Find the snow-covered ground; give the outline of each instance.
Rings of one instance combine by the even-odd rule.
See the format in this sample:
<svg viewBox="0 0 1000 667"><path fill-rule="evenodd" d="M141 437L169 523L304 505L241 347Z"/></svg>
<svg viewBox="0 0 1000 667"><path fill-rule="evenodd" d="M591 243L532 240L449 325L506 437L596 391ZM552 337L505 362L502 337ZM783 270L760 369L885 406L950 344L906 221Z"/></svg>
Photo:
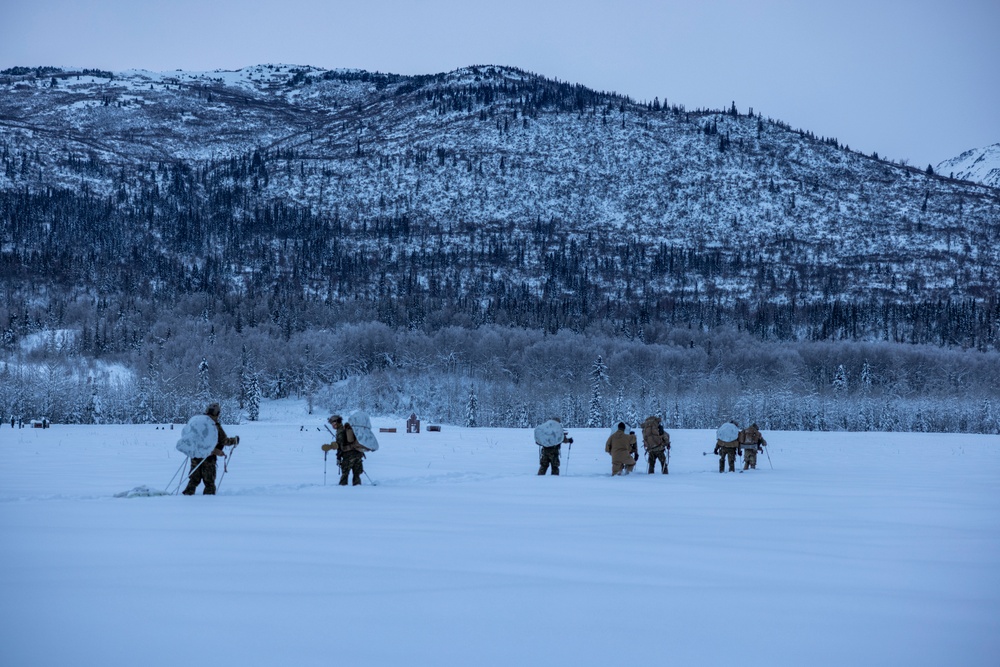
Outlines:
<svg viewBox="0 0 1000 667"><path fill-rule="evenodd" d="M406 434L403 420L373 419L373 426L397 426L365 464L376 486L338 488L332 456L324 478L322 417L266 408L263 422L227 427L242 438L216 496L113 497L143 484L163 490L183 462L174 445L181 431L145 426L54 426L48 430L0 428L0 664L9 665L390 665L996 665L1000 651L1000 440L995 436L767 432L773 469L762 454L756 472L719 475L710 431L674 431L670 475L611 478L604 431L572 429L575 445L563 452L564 476L539 478L531 430L443 428L439 433Z"/></svg>

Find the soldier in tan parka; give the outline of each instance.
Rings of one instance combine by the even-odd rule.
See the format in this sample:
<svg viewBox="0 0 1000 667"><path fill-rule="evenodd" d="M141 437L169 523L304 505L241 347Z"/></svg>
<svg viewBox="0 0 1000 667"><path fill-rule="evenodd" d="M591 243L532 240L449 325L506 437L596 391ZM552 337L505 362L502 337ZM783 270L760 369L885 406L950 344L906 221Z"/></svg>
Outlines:
<svg viewBox="0 0 1000 667"><path fill-rule="evenodd" d="M665 432L661 424L660 418L656 416L650 416L642 423L643 445L647 455L648 465L648 474L654 474L656 461L660 462L662 474L668 474L668 465L666 455L666 451L670 449L670 440L669 433Z"/></svg>
<svg viewBox="0 0 1000 667"><path fill-rule="evenodd" d="M746 429L740 432L739 438L738 442L743 451L744 465L742 470L752 469L756 468L757 453L763 451L763 447L767 444L759 430L757 424L753 423Z"/></svg>
<svg viewBox="0 0 1000 667"><path fill-rule="evenodd" d="M625 423L619 423L616 431L607 439L606 444L605 451L611 455L612 459L612 475L628 474L632 472L636 462L632 455L632 446L633 440L625 431Z"/></svg>

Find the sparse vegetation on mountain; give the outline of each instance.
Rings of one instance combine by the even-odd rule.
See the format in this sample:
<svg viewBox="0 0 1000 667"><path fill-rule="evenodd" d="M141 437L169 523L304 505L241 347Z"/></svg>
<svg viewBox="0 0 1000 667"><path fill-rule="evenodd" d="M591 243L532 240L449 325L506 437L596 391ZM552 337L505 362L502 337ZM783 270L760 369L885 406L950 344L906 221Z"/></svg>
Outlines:
<svg viewBox="0 0 1000 667"><path fill-rule="evenodd" d="M163 395L195 393L198 359L217 356L220 337L237 346L264 337L254 354L264 396L310 391L346 376L322 373L308 386L296 380L295 359L275 350L298 339L377 322L395 334L436 336L452 327L504 333L516 347L520 330L601 338L612 349L635 342L660 345L732 335L801 353L814 343L901 344L975 351L978 368L996 368L1000 322L1000 191L852 152L836 140L799 130L750 110L697 110L592 90L510 68L483 66L419 77L271 65L232 73L59 72L56 87L34 70L0 73L0 274L5 296L0 315L7 364L23 364L25 342L54 329L76 331L66 354L120 363ZM675 390L624 383L624 368L609 363L611 378L633 402L688 400ZM464 359L453 368L429 364L441 382L480 372ZM477 380L480 423L499 399ZM591 389L582 375L567 391L577 400ZM361 365L348 375L368 378L388 368ZM223 380L235 362L215 383L237 397L240 383ZM184 352L162 354L181 335ZM383 408L408 412L402 397ZM591 361L603 352L585 343ZM795 393L796 379L777 383Z"/></svg>

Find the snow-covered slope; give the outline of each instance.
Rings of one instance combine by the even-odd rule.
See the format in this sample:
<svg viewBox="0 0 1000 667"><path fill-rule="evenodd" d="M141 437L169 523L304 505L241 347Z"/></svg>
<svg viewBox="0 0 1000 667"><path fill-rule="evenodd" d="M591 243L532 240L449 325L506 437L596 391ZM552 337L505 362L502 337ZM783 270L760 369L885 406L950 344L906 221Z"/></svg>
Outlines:
<svg viewBox="0 0 1000 667"><path fill-rule="evenodd" d="M961 179L980 183L996 188L1000 188L1000 142L985 147L969 150L954 158L941 162L936 168L939 174L952 176Z"/></svg>
<svg viewBox="0 0 1000 667"><path fill-rule="evenodd" d="M38 251L18 261L43 259L42 248L79 246L83 219L92 244L119 254L64 268L89 288L148 283L155 295L224 284L237 296L270 291L282 279L298 294L385 304L387 309L414 312L417 304L442 296L475 318L497 318L535 326L552 311L578 319L599 304L615 304L639 319L684 304L796 307L841 300L873 314L881 305L986 301L1000 289L1000 191L855 153L835 138L822 138L747 109L689 110L678 104L643 103L505 67L481 66L421 77L284 65L263 65L232 72L173 73L17 70L0 75L0 197L11 224L1 243ZM135 259L133 273L100 276L130 251ZM864 314L852 317L852 331L890 328ZM45 280L47 271L30 266L23 269Z"/></svg>

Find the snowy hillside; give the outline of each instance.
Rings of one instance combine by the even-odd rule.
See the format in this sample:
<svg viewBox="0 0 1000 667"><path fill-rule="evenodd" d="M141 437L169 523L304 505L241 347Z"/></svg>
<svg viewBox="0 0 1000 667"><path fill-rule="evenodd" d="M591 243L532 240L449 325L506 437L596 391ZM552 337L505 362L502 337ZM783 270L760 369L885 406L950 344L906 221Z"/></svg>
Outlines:
<svg viewBox="0 0 1000 667"><path fill-rule="evenodd" d="M880 665L992 667L1000 650L1000 531L995 504L1000 455L996 435L766 433L770 458L761 453L756 471L719 475L711 431L673 431L670 475L611 477L604 430L574 429L572 451L564 445L562 477L536 477L538 457L530 429L464 429L445 424L439 433L404 434L402 420L374 420L401 431L379 435L381 447L364 461L369 478L358 488L336 486L333 456L324 479L322 416L299 414L226 429L241 438L215 496L113 497L142 484L161 490L184 461L174 447L179 432L147 426L55 426L45 430L0 428L0 588L0 642L4 665L173 666L195 651L199 661L222 667L291 664L307 667L332 664L442 666L661 665Z"/></svg>
<svg viewBox="0 0 1000 667"><path fill-rule="evenodd" d="M976 182L996 188L1000 188L1000 142L983 148L969 150L956 157L941 163L936 168L938 173L952 176L959 179Z"/></svg>
<svg viewBox="0 0 1000 667"><path fill-rule="evenodd" d="M994 430L1000 339L1000 190L852 151L844 141L800 130L734 102L726 109L686 109L680 100L639 101L503 66L475 66L439 74L411 76L288 65L260 65L233 72L169 72L15 68L0 73L0 348L0 413L44 415L67 422L165 420L187 412L200 394L244 405L253 380L263 398L316 397L342 382L384 414L419 410L456 419L477 384L487 424L512 426L544 415L555 402L571 418L588 422L593 402L675 414L677 425L702 426L751 404L767 404L782 427ZM595 402L588 373L599 357L611 367ZM33 344L68 330L67 346ZM128 371L111 375L97 361Z"/></svg>
<svg viewBox="0 0 1000 667"><path fill-rule="evenodd" d="M836 139L817 137L747 109L692 110L664 101L639 102L504 67L471 67L444 74L408 76L266 64L234 72L189 73L34 71L0 76L0 193L46 192L64 187L112 206L110 230L89 222L100 237L129 227L132 237L119 240L145 254L163 278L164 263L190 263L193 242L208 235L225 248L206 267L238 289L270 289L275 262L296 264L296 289L342 299L377 290L396 301L419 289L427 300L449 283L480 287L455 293L458 300L520 293L534 302L570 301L577 310L608 299L650 309L662 297L785 304L878 298L904 304L925 299L983 298L1000 285L997 233L1000 193L852 152ZM38 212L37 223L5 241L36 245L38 228L60 237L65 223ZM455 279L431 275L428 253L457 268ZM76 207L89 219L98 202L75 199L58 208ZM301 247L323 244L326 262ZM353 282L329 281L329 273L346 271ZM276 240L292 246L262 254ZM205 280L178 270L176 280ZM346 252L335 245L339 237L351 244ZM349 254L362 252L360 267Z"/></svg>

